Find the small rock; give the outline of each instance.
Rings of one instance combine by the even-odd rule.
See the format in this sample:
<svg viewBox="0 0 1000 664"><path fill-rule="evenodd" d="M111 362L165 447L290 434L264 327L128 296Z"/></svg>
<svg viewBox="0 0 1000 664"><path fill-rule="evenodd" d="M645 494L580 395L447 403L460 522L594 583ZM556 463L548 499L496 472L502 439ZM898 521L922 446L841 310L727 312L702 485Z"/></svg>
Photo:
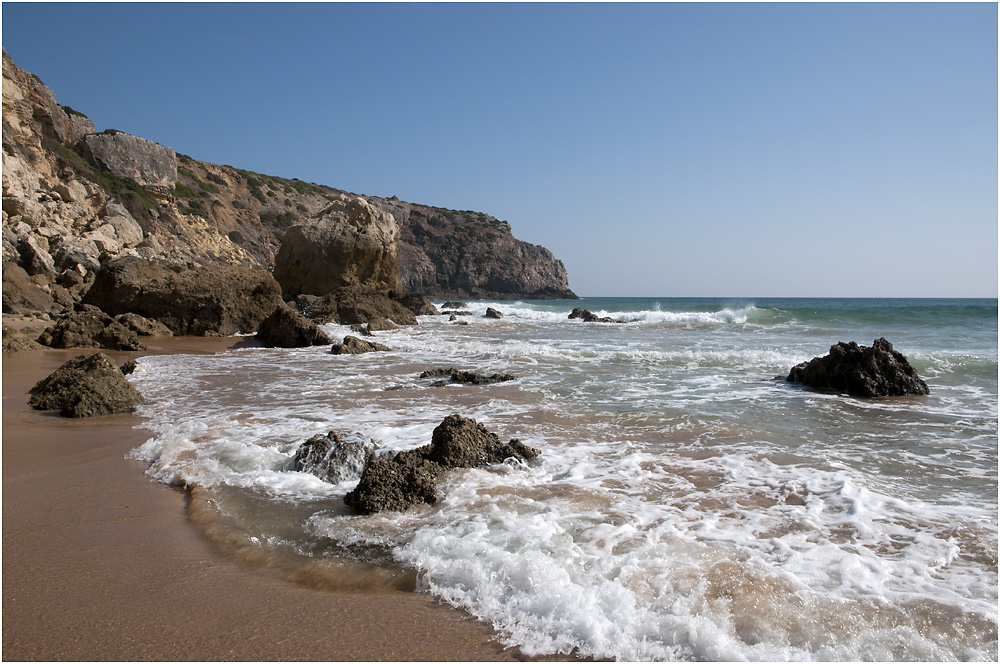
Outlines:
<svg viewBox="0 0 1000 664"><path fill-rule="evenodd" d="M376 448L375 443L371 439L355 433L340 433L332 431L324 435L320 434L314 436L302 444L287 465L286 470L310 473L330 483L337 483L347 480L358 480Z"/></svg>
<svg viewBox="0 0 1000 664"><path fill-rule="evenodd" d="M442 369L426 370L420 374L419 378L446 378L446 380L437 381L432 385L437 386L443 386L450 383L457 384L463 384L482 385L515 380L517 376L507 373L495 373L491 375L487 375L477 372L463 371L452 368Z"/></svg>
<svg viewBox="0 0 1000 664"><path fill-rule="evenodd" d="M500 319L504 316L501 312L490 307L488 307L484 316L485 318L496 319Z"/></svg>
<svg viewBox="0 0 1000 664"><path fill-rule="evenodd" d="M356 337L350 336L345 336L342 344L334 344L331 349L331 354L360 354L370 352L379 352L390 351L391 349L381 344L362 340Z"/></svg>
<svg viewBox="0 0 1000 664"><path fill-rule="evenodd" d="M463 302L449 301L442 304L442 309L463 309L467 307L467 303Z"/></svg>

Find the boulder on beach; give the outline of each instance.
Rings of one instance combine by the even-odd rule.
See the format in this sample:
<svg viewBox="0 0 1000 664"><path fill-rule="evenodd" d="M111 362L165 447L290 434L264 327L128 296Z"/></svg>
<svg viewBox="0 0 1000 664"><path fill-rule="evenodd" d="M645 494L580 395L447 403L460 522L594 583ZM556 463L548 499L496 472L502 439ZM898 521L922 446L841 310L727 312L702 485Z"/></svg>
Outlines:
<svg viewBox="0 0 1000 664"><path fill-rule="evenodd" d="M131 257L125 257L110 261L101 268L83 301L96 306L111 315L134 313L161 322L176 335L209 336L230 336L235 334L256 332L261 322L281 304L280 287L267 271L255 268L218 265L190 268Z"/></svg>
<svg viewBox="0 0 1000 664"><path fill-rule="evenodd" d="M102 353L77 356L65 363L31 389L29 403L32 408L44 410L59 410L61 415L68 417L83 417L130 412L145 400L135 387L130 384L112 360Z"/></svg>
<svg viewBox="0 0 1000 664"><path fill-rule="evenodd" d="M439 475L447 469L477 467L502 462L510 458L526 461L538 456L541 451L526 446L515 439L505 444L500 442L499 438L476 421L454 414L445 418L432 434L432 442L422 447L398 453L392 456L370 460L364 469L357 487L345 496L345 503L358 513L369 514L386 510L401 511L418 504L435 504L439 498L437 484Z"/></svg>
<svg viewBox="0 0 1000 664"><path fill-rule="evenodd" d="M814 358L793 367L786 378L787 382L797 382L815 388L845 392L852 396L869 398L891 396L924 395L930 393L927 384L921 379L905 357L893 348L892 344L883 338L874 341L872 347L860 346L855 342L840 342L832 346L828 355Z"/></svg>
<svg viewBox="0 0 1000 664"><path fill-rule="evenodd" d="M379 343L366 341L353 336L345 336L342 343L333 345L330 352L332 354L359 354L371 352L381 352L390 351L391 349Z"/></svg>
<svg viewBox="0 0 1000 664"><path fill-rule="evenodd" d="M484 317L494 319L500 319L503 317L503 313L491 307L488 307L485 313Z"/></svg>
<svg viewBox="0 0 1000 664"><path fill-rule="evenodd" d="M45 329L36 341L42 345L57 348L93 347L111 350L143 350L147 347L140 343L135 332L94 306L78 304L76 310L62 317L53 325Z"/></svg>
<svg viewBox="0 0 1000 664"><path fill-rule="evenodd" d="M360 434L331 431L326 434L318 434L300 445L294 456L290 460L285 469L313 474L323 480L332 483L359 479L366 465L370 460L376 447L375 441Z"/></svg>
<svg viewBox="0 0 1000 664"><path fill-rule="evenodd" d="M452 368L441 368L423 371L418 378L435 378L444 379L433 382L433 386L444 386L450 384L460 384L483 385L514 380L518 377L508 373L495 373L488 375L479 372L459 370Z"/></svg>
<svg viewBox="0 0 1000 664"><path fill-rule="evenodd" d="M287 305L283 304L276 308L272 314L263 320L256 334L256 338L264 345L268 347L295 348L331 344L331 339L313 322Z"/></svg>

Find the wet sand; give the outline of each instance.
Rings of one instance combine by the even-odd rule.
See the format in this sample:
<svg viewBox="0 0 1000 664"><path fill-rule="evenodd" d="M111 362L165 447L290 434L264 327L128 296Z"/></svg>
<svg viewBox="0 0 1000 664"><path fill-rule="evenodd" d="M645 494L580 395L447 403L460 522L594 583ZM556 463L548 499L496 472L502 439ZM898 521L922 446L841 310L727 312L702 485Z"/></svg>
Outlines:
<svg viewBox="0 0 1000 664"><path fill-rule="evenodd" d="M265 571L225 558L207 542L186 516L186 493L154 482L144 475L145 464L124 457L147 438L146 431L133 429L139 420L130 414L78 420L28 409L26 391L65 361L90 349L4 353L2 368L3 660L16 660L265 660L272 661L523 660L517 649L504 650L490 628L438 603L430 596L400 591L340 592L315 589L268 575ZM149 354L215 352L231 347L236 339L181 338L157 340L148 352L106 352L117 362Z"/></svg>

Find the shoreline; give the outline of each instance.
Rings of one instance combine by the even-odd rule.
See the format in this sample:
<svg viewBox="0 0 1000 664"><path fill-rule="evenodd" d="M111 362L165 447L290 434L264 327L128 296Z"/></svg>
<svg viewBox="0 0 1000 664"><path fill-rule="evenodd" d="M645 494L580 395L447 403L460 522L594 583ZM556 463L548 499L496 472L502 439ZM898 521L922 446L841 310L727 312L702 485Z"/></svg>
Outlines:
<svg viewBox="0 0 1000 664"><path fill-rule="evenodd" d="M522 661L526 659L516 648L504 649L491 628L425 594L401 591L336 591L314 588L279 578L220 553L187 517L187 492L156 483L144 474L145 463L125 458L128 452L147 440L150 433L134 428L140 420L134 414L74 419L28 408L26 391L71 357L90 352L104 352L118 363L147 355L219 352L240 343L238 338L142 338L150 349L133 353L91 349L52 349L3 354L3 660L317 661L394 660Z"/></svg>

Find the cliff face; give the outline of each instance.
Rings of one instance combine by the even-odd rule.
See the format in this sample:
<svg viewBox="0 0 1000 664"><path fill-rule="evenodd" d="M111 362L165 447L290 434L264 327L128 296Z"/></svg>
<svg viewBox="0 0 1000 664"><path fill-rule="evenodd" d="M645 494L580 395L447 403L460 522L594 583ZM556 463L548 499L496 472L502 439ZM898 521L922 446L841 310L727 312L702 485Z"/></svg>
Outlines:
<svg viewBox="0 0 1000 664"><path fill-rule="evenodd" d="M303 238L323 226L327 235L340 235L330 255L329 283L365 284L444 297L571 297L564 267L548 250L514 239L507 223L481 213L460 212L347 193L334 188L202 162L156 143L112 129L96 134L94 124L80 112L58 104L54 94L40 80L16 66L3 51L3 212L4 312L22 313L14 302L52 302L37 313L55 315L72 308L90 286L98 269L112 259L129 256L190 267L218 264L274 269L286 233L290 242L278 272L295 262L304 250ZM30 284L38 293L8 297L8 272L13 284ZM296 292L316 293L305 273ZM373 235L351 221L363 218L379 231Z"/></svg>
<svg viewBox="0 0 1000 664"><path fill-rule="evenodd" d="M513 238L509 223L480 212L451 210L408 203L394 199L370 198L373 202L392 214L400 227L399 271L403 289L441 298L504 299L532 298L543 299L573 299L577 297L569 288L567 271L562 263L548 249Z"/></svg>

